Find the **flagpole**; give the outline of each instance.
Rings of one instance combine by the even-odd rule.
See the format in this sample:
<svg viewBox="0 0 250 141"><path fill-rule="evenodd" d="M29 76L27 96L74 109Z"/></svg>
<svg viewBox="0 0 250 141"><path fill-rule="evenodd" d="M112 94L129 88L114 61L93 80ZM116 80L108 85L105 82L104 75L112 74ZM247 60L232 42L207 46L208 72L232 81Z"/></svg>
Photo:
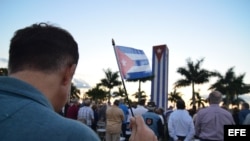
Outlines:
<svg viewBox="0 0 250 141"><path fill-rule="evenodd" d="M118 61L117 62L118 66L121 78L122 82L125 92L126 98L128 102L129 108L133 117L134 117L134 114L132 110L131 104L128 97L127 91L125 85L124 79L122 78L122 74L120 70L120 63L119 65ZM117 61L118 59L115 48L115 43L114 39L112 39L112 43L115 53L116 59Z"/></svg>

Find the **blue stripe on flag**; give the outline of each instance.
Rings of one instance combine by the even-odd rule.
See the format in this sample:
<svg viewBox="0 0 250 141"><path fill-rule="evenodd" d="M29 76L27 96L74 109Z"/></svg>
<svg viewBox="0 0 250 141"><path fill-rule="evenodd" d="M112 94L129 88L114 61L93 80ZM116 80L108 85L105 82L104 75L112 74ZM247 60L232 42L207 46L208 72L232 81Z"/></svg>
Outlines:
<svg viewBox="0 0 250 141"><path fill-rule="evenodd" d="M135 60L134 62L136 66L138 66L149 65L149 61L146 59L142 60Z"/></svg>
<svg viewBox="0 0 250 141"><path fill-rule="evenodd" d="M135 72L133 73L127 73L126 79L127 77L128 81L130 79L136 79L143 78L147 77L152 76L152 72Z"/></svg>
<svg viewBox="0 0 250 141"><path fill-rule="evenodd" d="M156 99L157 104L159 107L159 96L161 93L161 88L160 90L161 86L160 83L161 85L161 81L160 81L162 78L161 74L162 76L161 71L161 63L158 62L158 64L157 69L158 67L157 71L158 69L157 74L157 82L155 83L159 84L157 86Z"/></svg>
<svg viewBox="0 0 250 141"><path fill-rule="evenodd" d="M167 85L166 81L168 80L164 79L162 80L162 84L163 90L161 95L162 97L162 98L161 102L162 100L161 107L164 107L165 109L165 105L166 101L165 96L167 92L166 89L168 86L165 85ZM164 74L163 72L163 78L166 78L166 50L163 54L163 60L162 58L163 64L163 70Z"/></svg>
<svg viewBox="0 0 250 141"><path fill-rule="evenodd" d="M144 51L142 50L136 49L129 47L120 46L116 46L118 49L119 47L119 50L125 53L134 54L144 54Z"/></svg>

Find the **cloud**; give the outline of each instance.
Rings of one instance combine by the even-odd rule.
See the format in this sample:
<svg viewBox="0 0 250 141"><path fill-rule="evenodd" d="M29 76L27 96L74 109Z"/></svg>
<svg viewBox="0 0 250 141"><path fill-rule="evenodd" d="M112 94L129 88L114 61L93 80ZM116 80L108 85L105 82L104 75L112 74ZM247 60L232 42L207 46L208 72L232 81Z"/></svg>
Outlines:
<svg viewBox="0 0 250 141"><path fill-rule="evenodd" d="M0 58L0 67L7 67L8 61L8 60L4 58Z"/></svg>
<svg viewBox="0 0 250 141"><path fill-rule="evenodd" d="M8 61L8 60L4 58L0 58L0 62L7 63Z"/></svg>
<svg viewBox="0 0 250 141"><path fill-rule="evenodd" d="M246 94L240 95L238 96L243 99L247 102L250 103L250 93Z"/></svg>
<svg viewBox="0 0 250 141"><path fill-rule="evenodd" d="M80 78L73 78L72 82L73 82L74 85L78 88L91 88L91 87L87 82Z"/></svg>

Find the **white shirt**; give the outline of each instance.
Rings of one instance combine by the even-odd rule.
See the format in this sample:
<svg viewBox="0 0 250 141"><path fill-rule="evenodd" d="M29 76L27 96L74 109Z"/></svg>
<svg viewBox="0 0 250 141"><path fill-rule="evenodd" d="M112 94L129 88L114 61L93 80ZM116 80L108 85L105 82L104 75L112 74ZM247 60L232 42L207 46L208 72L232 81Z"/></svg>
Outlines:
<svg viewBox="0 0 250 141"><path fill-rule="evenodd" d="M168 124L169 135L175 140L179 139L178 138L177 135L180 136L186 136L185 140L183 141L191 141L193 138L195 134L194 123L192 118L188 112L189 111L185 110L177 109L171 113L169 117Z"/></svg>
<svg viewBox="0 0 250 141"><path fill-rule="evenodd" d="M130 119L132 116L131 110L132 108L133 115L134 113L135 108L133 107L130 109L131 108L128 109L129 115L128 113L127 123L130 123Z"/></svg>
<svg viewBox="0 0 250 141"><path fill-rule="evenodd" d="M144 114L145 113L149 110L148 109L141 105L137 105L137 108L133 111L135 116Z"/></svg>

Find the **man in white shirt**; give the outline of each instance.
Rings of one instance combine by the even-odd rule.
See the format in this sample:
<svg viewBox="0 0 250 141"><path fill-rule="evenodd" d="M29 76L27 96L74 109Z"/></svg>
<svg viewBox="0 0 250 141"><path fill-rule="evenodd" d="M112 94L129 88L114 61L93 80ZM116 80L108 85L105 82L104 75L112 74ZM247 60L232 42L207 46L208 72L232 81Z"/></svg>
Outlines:
<svg viewBox="0 0 250 141"><path fill-rule="evenodd" d="M185 108L185 102L181 99L180 99L176 101L177 110L175 110L170 114L168 122L168 129L170 137L172 140L173 141L191 141L193 138L195 134L195 132L193 120L189 113L188 112Z"/></svg>
<svg viewBox="0 0 250 141"><path fill-rule="evenodd" d="M133 110L135 117L137 115L141 115L147 112L148 110L149 109L145 108L145 99L141 99L138 104L137 106L138 107L134 109L134 112Z"/></svg>

